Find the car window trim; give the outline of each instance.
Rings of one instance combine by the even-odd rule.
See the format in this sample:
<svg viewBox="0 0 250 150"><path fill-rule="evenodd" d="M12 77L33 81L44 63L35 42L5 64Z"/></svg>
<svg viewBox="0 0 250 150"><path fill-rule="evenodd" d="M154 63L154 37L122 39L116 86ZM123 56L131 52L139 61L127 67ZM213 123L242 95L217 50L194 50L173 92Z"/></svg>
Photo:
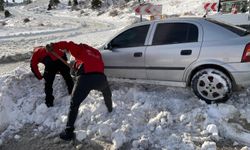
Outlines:
<svg viewBox="0 0 250 150"><path fill-rule="evenodd" d="M129 27L131 28L126 28L126 29L122 31L111 39L108 43L110 43L116 38L120 35L129 30L133 28L145 26L149 26L148 29L148 31L145 37L144 44L143 45L133 46L124 47L116 48L113 49L121 49L125 48L138 47L146 46L146 42L149 37L149 33L151 26L150 22L149 24L143 24L135 26Z"/></svg>

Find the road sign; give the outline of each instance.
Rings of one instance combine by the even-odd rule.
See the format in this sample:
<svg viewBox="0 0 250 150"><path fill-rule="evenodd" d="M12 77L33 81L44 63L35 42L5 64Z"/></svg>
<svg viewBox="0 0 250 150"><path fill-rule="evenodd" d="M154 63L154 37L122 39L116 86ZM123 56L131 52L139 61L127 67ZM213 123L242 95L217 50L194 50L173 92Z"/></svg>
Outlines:
<svg viewBox="0 0 250 150"><path fill-rule="evenodd" d="M206 11L211 11L209 10L213 11L217 11L218 9L218 3L211 3L207 2L209 3L204 3L204 6L203 6Z"/></svg>
<svg viewBox="0 0 250 150"><path fill-rule="evenodd" d="M135 7L134 10L136 15L161 15L162 13L162 5L155 5L148 3L144 4L141 4Z"/></svg>

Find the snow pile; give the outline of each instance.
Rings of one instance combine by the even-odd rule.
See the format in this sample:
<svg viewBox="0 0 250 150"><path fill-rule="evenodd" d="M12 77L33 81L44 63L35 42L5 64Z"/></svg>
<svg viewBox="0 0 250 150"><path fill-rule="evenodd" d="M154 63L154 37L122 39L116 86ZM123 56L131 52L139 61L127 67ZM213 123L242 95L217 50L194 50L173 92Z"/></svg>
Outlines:
<svg viewBox="0 0 250 150"><path fill-rule="evenodd" d="M198 99L191 93L189 89L179 88L173 88L156 85L141 85L110 82L111 84L114 109L113 113L108 113L101 93L96 91L92 91L79 108L78 118L75 124L77 140L82 141L85 139L96 139L100 138L113 143L113 149L118 149L130 143L131 149L200 149L205 150L209 149L213 150L217 148L217 144L224 139L250 147L250 127L250 103L249 99L250 93L250 87L240 93L236 93L226 104L218 104L208 105ZM56 10L49 12L43 9L47 6L47 0L38 0L28 6L12 8L15 16L5 21L9 24L0 29L1 34L0 41L0 62L8 62L12 60L21 60L31 55L32 47L60 40L72 40L76 42L85 42L90 44L96 46L104 42L118 30L128 24L132 23L139 18L132 13L132 7L137 4L133 2L128 3L126 8L118 7L123 0L117 1L117 6L110 6L108 10L117 9L119 13L116 17L111 17L108 12L99 12L88 9L84 10L83 14L77 11L68 10L65 4ZM15 134L26 124L35 124L34 135L46 130L51 130L51 134L57 134L65 128L70 101L70 97L67 93L66 86L61 76L57 76L54 82L54 86L55 106L48 109L44 103L44 81L38 81L31 72L29 68L21 67L0 77L0 144L9 137L18 139L23 137ZM172 15L202 15L204 10L201 7L203 0L181 1L183 0L152 0L153 3L163 5L163 14ZM23 24L21 15L28 17L32 16L31 21L27 24ZM37 27L39 20L43 20L45 27ZM109 5L114 1L109 0ZM0 22L4 19L0 18ZM56 22L53 20L61 20Z"/></svg>
<svg viewBox="0 0 250 150"><path fill-rule="evenodd" d="M96 91L92 91L79 108L78 118L76 122L76 135L77 140L81 141L87 138L102 138L113 143L113 148L117 149L127 143L131 143L132 149L160 148L167 149L195 149L200 147L202 149L216 149L216 143L223 138L234 141L247 146L250 146L249 140L250 136L248 132L249 118L246 114L250 112L250 103L247 97L250 93L246 93L246 100L229 102L225 104L213 105L208 105L199 100L190 93L188 89L176 88L172 88L161 86L124 84L120 85L116 83L111 82L112 94L114 109L113 113L108 113L101 93ZM38 125L34 131L34 135L44 130L50 129L53 133L57 134L65 127L70 99L65 88L65 84L61 77L57 76L54 84L55 106L48 109L44 103L43 81L36 80L29 70L22 68L18 68L9 75L0 77L1 84L0 107L1 123L0 121L1 133L0 139L4 140L8 136L12 136L27 123ZM245 123L234 119L238 116L240 120L245 120ZM247 106L245 107L240 106L243 101Z"/></svg>

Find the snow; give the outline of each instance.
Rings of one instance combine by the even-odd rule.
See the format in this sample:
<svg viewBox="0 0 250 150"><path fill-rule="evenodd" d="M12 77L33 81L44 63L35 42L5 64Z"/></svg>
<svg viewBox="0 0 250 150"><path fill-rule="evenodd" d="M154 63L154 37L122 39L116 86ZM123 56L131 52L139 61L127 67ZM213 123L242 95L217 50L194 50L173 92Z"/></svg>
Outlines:
<svg viewBox="0 0 250 150"><path fill-rule="evenodd" d="M87 136L87 134L85 130L78 130L80 131L76 131L76 139L79 141L83 141Z"/></svg>
<svg viewBox="0 0 250 150"><path fill-rule="evenodd" d="M201 149L202 150L216 150L216 143L214 142L207 142L207 141L203 143Z"/></svg>
<svg viewBox="0 0 250 150"><path fill-rule="evenodd" d="M249 99L250 93L250 87L234 94L230 100L224 104L215 104L209 105L195 97L189 89L181 88L175 88L158 85L153 85L126 83L119 83L111 81L111 85L114 110L109 114L105 105L101 93L93 90L80 106L79 111L78 118L76 122L76 137L78 141L82 141L88 138L94 139L99 138L112 142L112 149L118 149L127 143L131 143L132 149L190 149L215 150L217 147L217 142L224 138L239 144L243 146L243 149L250 147L250 136L249 132L250 118L250 103ZM0 31L0 62L5 63L15 61L21 61L30 57L33 47L51 42L62 40L72 40L79 43L87 43L93 46L98 46L106 41L122 28L137 21L139 17L130 12L134 2L130 2L126 8L121 9L117 6L107 8L109 11L97 16L98 12L90 9L85 9L83 15L76 11L72 11L66 7L66 1L56 10L49 12L43 9L47 7L47 0L40 0L26 6L18 6L7 8L14 13L10 19L0 18L0 22L6 22L7 26L1 26ZM5 72L0 75L0 145L10 137L18 140L23 136L16 133L27 124L35 124L34 136L46 130L51 130L52 134L58 134L65 128L70 101L70 95L67 94L66 86L61 76L57 75L54 84L54 90L55 102L54 107L47 108L44 102L44 80L38 81L31 72L29 66L25 64L15 64L18 66L13 70L4 67ZM191 0L187 1L177 0L151 0L152 3L163 5L163 14L172 15L203 15L204 11L200 8L204 0ZM109 12L114 8L119 9L120 15L113 17L109 16ZM24 16L32 20L28 23L23 23ZM109 5L113 2L109 0ZM79 149L83 145L78 145Z"/></svg>
<svg viewBox="0 0 250 150"><path fill-rule="evenodd" d="M22 137L20 135L16 135L15 134L14 139L18 140Z"/></svg>

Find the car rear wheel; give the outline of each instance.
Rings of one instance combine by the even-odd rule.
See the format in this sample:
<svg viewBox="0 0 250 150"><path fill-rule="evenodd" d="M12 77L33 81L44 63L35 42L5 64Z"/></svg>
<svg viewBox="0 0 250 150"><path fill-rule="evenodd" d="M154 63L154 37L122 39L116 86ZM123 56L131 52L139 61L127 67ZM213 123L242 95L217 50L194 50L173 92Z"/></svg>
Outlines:
<svg viewBox="0 0 250 150"><path fill-rule="evenodd" d="M232 83L228 76L222 72L216 69L208 68L207 69L203 69L194 74L191 81L191 86L196 96L205 101L209 104L214 103L224 102L229 99L232 93Z"/></svg>

